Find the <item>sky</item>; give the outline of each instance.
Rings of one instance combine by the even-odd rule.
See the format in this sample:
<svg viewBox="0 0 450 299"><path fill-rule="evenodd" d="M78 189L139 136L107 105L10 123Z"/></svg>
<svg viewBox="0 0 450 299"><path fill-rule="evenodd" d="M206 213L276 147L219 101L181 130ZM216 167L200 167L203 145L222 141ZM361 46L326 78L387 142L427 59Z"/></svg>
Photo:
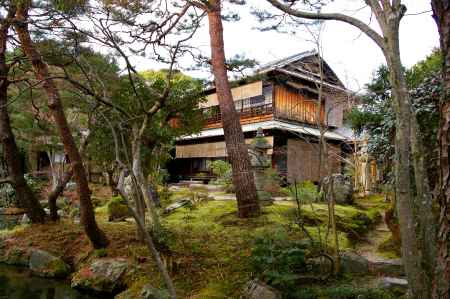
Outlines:
<svg viewBox="0 0 450 299"><path fill-rule="evenodd" d="M248 5L244 7L234 6L233 10L239 13L241 20L237 22L224 22L225 53L228 58L238 54L243 54L248 58L255 59L262 64L307 50L315 49L311 34L303 28L299 28L295 34L285 34L274 32L260 32L254 28L260 25L250 13L248 7L253 7L259 9L272 8L263 0L247 0ZM369 82L378 66L384 63L384 57L375 43L357 29L347 24L334 21L328 21L324 24L323 32L321 36L322 50L322 55L347 88L356 91L362 90L365 84ZM404 0L403 2L407 7L407 12L401 23L400 32L400 42L402 62L408 68L431 53L432 49L439 46L439 38L435 23L431 16L429 0ZM324 12L339 12L354 16L368 23L370 19L370 10L364 7L362 0L336 0L325 8ZM210 54L208 29L205 25L196 35L192 43L206 54ZM191 72L190 76L211 78L208 73ZM137 68L148 68L148 64L140 63ZM377 30L376 23L373 19L370 26ZM184 64L190 63L187 59Z"/></svg>

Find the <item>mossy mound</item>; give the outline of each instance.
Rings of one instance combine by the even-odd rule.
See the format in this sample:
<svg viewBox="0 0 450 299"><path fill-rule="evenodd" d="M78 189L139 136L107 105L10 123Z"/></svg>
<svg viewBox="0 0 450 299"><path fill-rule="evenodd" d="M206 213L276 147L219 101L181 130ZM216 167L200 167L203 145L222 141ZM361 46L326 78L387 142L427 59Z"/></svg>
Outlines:
<svg viewBox="0 0 450 299"><path fill-rule="evenodd" d="M131 216L129 212L128 207L125 200L121 198L123 197L117 196L119 197L114 197L107 203L106 208L107 206L108 221L119 221Z"/></svg>

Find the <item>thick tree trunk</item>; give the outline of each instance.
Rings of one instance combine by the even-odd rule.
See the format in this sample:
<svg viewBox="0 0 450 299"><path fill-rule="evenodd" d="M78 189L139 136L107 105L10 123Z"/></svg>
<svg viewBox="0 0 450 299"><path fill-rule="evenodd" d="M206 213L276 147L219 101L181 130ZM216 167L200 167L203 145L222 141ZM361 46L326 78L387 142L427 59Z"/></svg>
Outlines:
<svg viewBox="0 0 450 299"><path fill-rule="evenodd" d="M440 169L439 200L440 210L437 239L438 251L435 280L433 283L433 298L441 298L446 299L450 298L449 290L450 272L450 214L450 129L450 31L450 0L432 0L433 16L437 24L440 36L441 49L443 56L443 68L442 72L443 78L443 94L440 105L440 127L438 139L439 141L439 155Z"/></svg>
<svg viewBox="0 0 450 299"><path fill-rule="evenodd" d="M222 117L227 153L232 166L233 182L236 192L238 207L238 216L242 218L252 217L259 215L260 211L253 174L251 168L247 147L245 143L239 117L236 111L230 88L225 61L222 20L221 19L221 0L210 1L208 11L209 29L211 45L212 67L215 79L215 85L217 93Z"/></svg>
<svg viewBox="0 0 450 299"><path fill-rule="evenodd" d="M9 177L11 183L15 190L16 196L16 200L26 211L28 216L33 223L44 223L46 215L37 198L25 180L23 170L22 160L18 158L20 155L10 123L10 120L8 112L8 102L7 93L9 84L8 79L9 68L6 63L6 58L7 36L9 28L9 24L4 22L0 29L0 110L0 137L3 147L3 153L6 161Z"/></svg>
<svg viewBox="0 0 450 299"><path fill-rule="evenodd" d="M54 82L50 77L47 64L43 61L41 56L31 40L27 25L28 17L27 7L19 7L16 14L16 22L15 26L23 51L30 61L32 65L37 78L43 82L43 86L48 98L48 105L56 125L65 150L69 157L75 180L77 184L77 191L79 196L80 206L81 222L84 228L85 232L95 248L101 248L107 246L108 241L105 235L99 228L96 222L93 208L90 196L91 193L89 188L85 170L81 157L71 133L62 105L59 93Z"/></svg>

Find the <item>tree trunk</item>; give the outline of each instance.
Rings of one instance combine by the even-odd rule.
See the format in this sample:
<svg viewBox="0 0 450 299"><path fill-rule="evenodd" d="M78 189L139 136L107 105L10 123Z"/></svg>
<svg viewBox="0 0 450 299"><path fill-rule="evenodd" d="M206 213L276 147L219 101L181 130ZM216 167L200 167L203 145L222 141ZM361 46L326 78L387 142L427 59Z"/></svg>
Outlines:
<svg viewBox="0 0 450 299"><path fill-rule="evenodd" d="M388 50L385 54L390 72L390 81L392 86L393 96L394 110L396 114L396 162L395 172L396 186L396 198L402 244L402 257L410 288L413 298L430 298L423 295L426 288L424 284L424 278L421 269L421 258L419 254L418 243L416 239L416 223L414 215L414 199L411 189L410 160L410 153L411 122L412 112L406 82L401 63L398 39L398 29L392 28L388 32L384 32L385 36L391 42L387 43Z"/></svg>
<svg viewBox="0 0 450 299"><path fill-rule="evenodd" d="M65 187L72 177L73 176L73 172L74 171L70 170L66 172L65 172L63 176L58 182L57 184L47 198L48 203L50 212L50 218L52 221L56 221L60 218L59 217L57 213L57 201L58 197L62 194L65 188Z"/></svg>
<svg viewBox="0 0 450 299"><path fill-rule="evenodd" d="M116 169L116 167L115 166L111 168L105 167L106 168L105 172L106 176L107 186L109 186L111 191L111 196L114 197L118 195L119 195L119 193L116 186L117 186L117 182L115 181L114 176Z"/></svg>
<svg viewBox="0 0 450 299"><path fill-rule="evenodd" d="M140 231L140 233L144 236L144 240L155 262L167 288L171 299L177 299L175 288L166 267L163 262L159 253L153 241L152 235L146 230L145 224L137 213L129 204L129 199L124 189L124 171L122 170L121 174L119 179L117 188L122 197L126 200L129 211L135 220L137 227Z"/></svg>
<svg viewBox="0 0 450 299"><path fill-rule="evenodd" d="M36 75L37 79L43 82L43 86L48 98L48 106L58 129L61 140L64 146L65 151L69 157L75 180L77 184L77 191L79 196L81 220L85 232L95 248L99 248L106 247L108 243L106 236L99 228L96 222L93 208L90 196L91 192L89 188L85 170L81 157L71 133L63 108L58 90L54 82L50 77L47 64L43 60L40 54L32 42L28 28L28 8L23 6L19 6L16 15L16 22L15 26L23 51L30 61Z"/></svg>
<svg viewBox="0 0 450 299"><path fill-rule="evenodd" d="M20 155L11 126L8 111L8 99L7 94L9 82L8 79L9 68L6 63L6 58L7 36L9 28L9 24L5 21L0 28L0 76L1 80L0 87L0 137L3 147L3 153L6 161L9 177L11 183L15 190L16 201L26 210L28 216L33 223L41 223L45 222L45 213L38 200L31 189L28 185L24 177L22 161L19 157Z"/></svg>
<svg viewBox="0 0 450 299"><path fill-rule="evenodd" d="M218 97L221 113L228 158L232 165L233 183L236 190L236 194L238 207L238 216L244 218L258 216L260 211L253 174L251 168L248 152L241 126L239 116L236 111L229 84L225 62L224 44L223 37L223 30L221 18L221 0L212 0L208 6L208 12L209 28L211 47L211 59L212 67L215 79L215 85Z"/></svg>
<svg viewBox="0 0 450 299"><path fill-rule="evenodd" d="M439 170L439 200L440 210L437 239L438 253L435 280L433 283L433 298L441 298L446 299L450 298L449 290L450 272L450 245L449 247L450 239L450 166L450 101L450 20L450 1L446 0L432 0L433 16L437 24L440 36L440 41L443 58L443 67L442 71L443 81L443 93L440 104L440 126L438 139L439 141L439 161L440 165Z"/></svg>
<svg viewBox="0 0 450 299"><path fill-rule="evenodd" d="M159 217L156 211L156 208L148 188L148 183L144 176L142 166L142 159L141 155L142 139L141 135L143 131L142 129L141 130L136 127L133 127L133 132L132 153L133 157L132 166L132 171L137 185L136 192L142 195L139 197L145 201L141 202L143 209L143 221L145 224L145 207L146 205L149 212L150 228L153 230L157 230L160 228ZM145 127L147 122L145 119L141 128L146 128Z"/></svg>

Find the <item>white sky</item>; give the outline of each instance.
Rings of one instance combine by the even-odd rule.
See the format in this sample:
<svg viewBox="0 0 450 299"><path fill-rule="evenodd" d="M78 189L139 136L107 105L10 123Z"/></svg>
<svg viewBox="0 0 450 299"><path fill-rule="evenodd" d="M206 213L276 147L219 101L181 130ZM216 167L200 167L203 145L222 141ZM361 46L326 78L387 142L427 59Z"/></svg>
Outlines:
<svg viewBox="0 0 450 299"><path fill-rule="evenodd" d="M327 20L322 37L323 56L328 63L347 87L356 91L361 89L371 79L373 72L384 60L382 53L374 43L357 29L343 23ZM234 6L234 10L240 13L241 19L238 23L224 22L225 49L227 57L231 57L236 54L244 54L249 58L253 58L262 64L307 50L315 49L315 45L311 41L311 36L306 30L300 30L294 35L282 34L274 32L262 32L252 29L258 25L255 18L248 11L248 7L242 7ZM439 46L439 38L435 23L431 16L431 12L418 15L408 15L402 19L400 37L402 61L407 68L427 56L433 48ZM337 0L327 7L327 12L344 12L365 21L370 21L370 11L366 9L355 12L358 8L363 7L363 0ZM425 0L403 0L408 9L407 14L420 13L431 9L429 1ZM205 54L210 54L208 29L206 25L196 35L193 44L201 48ZM247 0L249 5L261 9L270 7L265 0ZM138 63L138 69L149 68L147 63ZM198 77L200 73L190 73ZM183 63L188 63L188 59Z"/></svg>

